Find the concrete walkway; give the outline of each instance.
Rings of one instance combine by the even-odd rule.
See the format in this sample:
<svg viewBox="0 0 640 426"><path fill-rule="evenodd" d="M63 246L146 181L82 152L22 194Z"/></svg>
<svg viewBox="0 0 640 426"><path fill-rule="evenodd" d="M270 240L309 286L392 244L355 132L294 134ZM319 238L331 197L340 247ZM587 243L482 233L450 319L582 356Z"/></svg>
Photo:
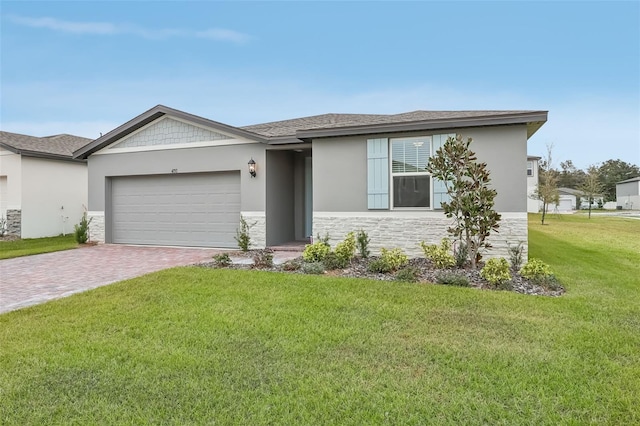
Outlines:
<svg viewBox="0 0 640 426"><path fill-rule="evenodd" d="M223 251L214 249L157 247L114 245L109 244L79 248L72 250L8 259L0 260L0 313L6 312L56 299L126 279L132 278L163 269L211 260L212 256Z"/></svg>

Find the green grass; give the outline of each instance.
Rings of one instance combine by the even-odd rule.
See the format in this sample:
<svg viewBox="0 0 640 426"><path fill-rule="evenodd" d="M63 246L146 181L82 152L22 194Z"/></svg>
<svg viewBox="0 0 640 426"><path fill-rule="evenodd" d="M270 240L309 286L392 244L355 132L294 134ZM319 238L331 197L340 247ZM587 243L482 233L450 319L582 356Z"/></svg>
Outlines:
<svg viewBox="0 0 640 426"><path fill-rule="evenodd" d="M51 252L66 250L75 248L78 246L72 234L64 236L48 237L43 238L23 239L12 241L0 241L0 259L5 259Z"/></svg>
<svg viewBox="0 0 640 426"><path fill-rule="evenodd" d="M207 270L190 267L172 269L0 316L0 424L400 424L612 424L640 424L640 279L640 220L551 216L543 227L535 216L530 221L530 254L550 264L569 291L561 298L526 296L508 292L249 271Z"/></svg>

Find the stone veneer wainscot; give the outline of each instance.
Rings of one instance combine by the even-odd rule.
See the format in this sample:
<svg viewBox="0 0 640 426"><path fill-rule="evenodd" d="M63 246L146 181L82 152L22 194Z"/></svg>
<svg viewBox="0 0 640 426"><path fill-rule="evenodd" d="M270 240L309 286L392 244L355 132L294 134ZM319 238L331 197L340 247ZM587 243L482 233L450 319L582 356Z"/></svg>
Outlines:
<svg viewBox="0 0 640 426"><path fill-rule="evenodd" d="M315 212L313 216L313 235L323 237L327 232L330 237L330 242L333 247L337 242L342 241L348 232L363 230L368 233L370 240L370 247L372 255L378 255L380 248L400 248L411 257L424 256L419 244L422 240L429 244L437 244L445 237L451 238L446 229L453 224L453 219L449 219L439 212L410 212L394 211L392 212ZM524 245L524 255L526 260L527 250L528 225L526 213L501 213L502 217L500 224L499 232L492 233L489 240L493 247L482 255L487 258L494 257L509 257L507 240L512 241L511 245L518 244L513 241L522 241Z"/></svg>

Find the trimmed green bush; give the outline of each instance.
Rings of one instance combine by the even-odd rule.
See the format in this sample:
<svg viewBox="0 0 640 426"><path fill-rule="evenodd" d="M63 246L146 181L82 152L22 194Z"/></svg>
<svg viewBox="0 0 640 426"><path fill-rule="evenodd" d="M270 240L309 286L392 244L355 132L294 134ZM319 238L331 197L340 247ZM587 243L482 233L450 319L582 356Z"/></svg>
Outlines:
<svg viewBox="0 0 640 426"><path fill-rule="evenodd" d="M336 256L343 262L346 264L352 260L355 255L356 247L356 238L354 232L349 232L343 241L338 243L334 251Z"/></svg>
<svg viewBox="0 0 640 426"><path fill-rule="evenodd" d="M393 279L397 281L408 282L417 282L419 277L419 269L415 267L411 266L405 266L397 271Z"/></svg>
<svg viewBox="0 0 640 426"><path fill-rule="evenodd" d="M485 265L480 272L481 276L495 286L498 286L502 284L511 280L511 275L509 271L509 264L505 258L492 258L487 261Z"/></svg>
<svg viewBox="0 0 640 426"><path fill-rule="evenodd" d="M302 271L306 274L314 274L318 275L320 274L324 274L325 270L325 265L321 262L305 262L302 266Z"/></svg>
<svg viewBox="0 0 640 426"><path fill-rule="evenodd" d="M408 257L403 253L401 249L397 248L389 250L385 248L382 248L380 257L370 262L368 267L371 272L382 273L388 273L397 270L408 263Z"/></svg>
<svg viewBox="0 0 640 426"><path fill-rule="evenodd" d="M451 253L451 241L447 238L443 238L439 246L437 245L427 245L424 241L420 243L420 245L427 259L431 260L436 268L443 269L450 267L456 264L456 260Z"/></svg>
<svg viewBox="0 0 640 426"><path fill-rule="evenodd" d="M345 258L339 256L334 252L329 252L322 261L326 269L327 270L331 270L342 269L346 268L349 263Z"/></svg>
<svg viewBox="0 0 640 426"><path fill-rule="evenodd" d="M227 267L231 265L232 262L230 257L228 253L223 253L213 256L213 260L216 267L221 268Z"/></svg>
<svg viewBox="0 0 640 426"><path fill-rule="evenodd" d="M312 262L322 262L325 258L331 251L329 245L322 241L318 241L314 243L306 245L302 255L305 262L311 263Z"/></svg>
<svg viewBox="0 0 640 426"><path fill-rule="evenodd" d="M538 259L533 258L528 261L520 270L520 275L528 279L538 279L546 277L552 275L550 267L545 263Z"/></svg>
<svg viewBox="0 0 640 426"><path fill-rule="evenodd" d="M469 287L470 285L469 279L464 275L453 272L445 271L439 272L436 276L436 282L439 284L454 286L465 287Z"/></svg>

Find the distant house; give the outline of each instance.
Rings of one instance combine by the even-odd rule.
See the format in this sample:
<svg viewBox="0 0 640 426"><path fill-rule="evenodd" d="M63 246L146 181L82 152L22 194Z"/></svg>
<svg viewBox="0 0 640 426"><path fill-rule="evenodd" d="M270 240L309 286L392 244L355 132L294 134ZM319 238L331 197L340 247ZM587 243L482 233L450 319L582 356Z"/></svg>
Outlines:
<svg viewBox="0 0 640 426"><path fill-rule="evenodd" d="M559 196L559 204L549 204L547 211L550 212L557 212L561 213L565 212L569 212L580 209L589 209L589 203L583 191L570 188L558 188ZM591 207L596 209L603 201L603 195L595 195Z"/></svg>
<svg viewBox="0 0 640 426"><path fill-rule="evenodd" d="M627 209L640 209L640 176L616 183L616 199L618 208Z"/></svg>
<svg viewBox="0 0 640 426"><path fill-rule="evenodd" d="M72 158L72 153L91 141L90 139L64 134L45 137L37 137L1 131L0 136L0 216L6 219L8 232L26 238L33 238L57 235L72 232L74 224L78 223L83 213L83 205L87 206L88 198L86 161Z"/></svg>
<svg viewBox="0 0 640 426"><path fill-rule="evenodd" d="M532 213L536 213L540 211L542 206L540 200L534 198L534 195L539 183L539 161L542 157L532 156L528 156L527 159L527 212Z"/></svg>

